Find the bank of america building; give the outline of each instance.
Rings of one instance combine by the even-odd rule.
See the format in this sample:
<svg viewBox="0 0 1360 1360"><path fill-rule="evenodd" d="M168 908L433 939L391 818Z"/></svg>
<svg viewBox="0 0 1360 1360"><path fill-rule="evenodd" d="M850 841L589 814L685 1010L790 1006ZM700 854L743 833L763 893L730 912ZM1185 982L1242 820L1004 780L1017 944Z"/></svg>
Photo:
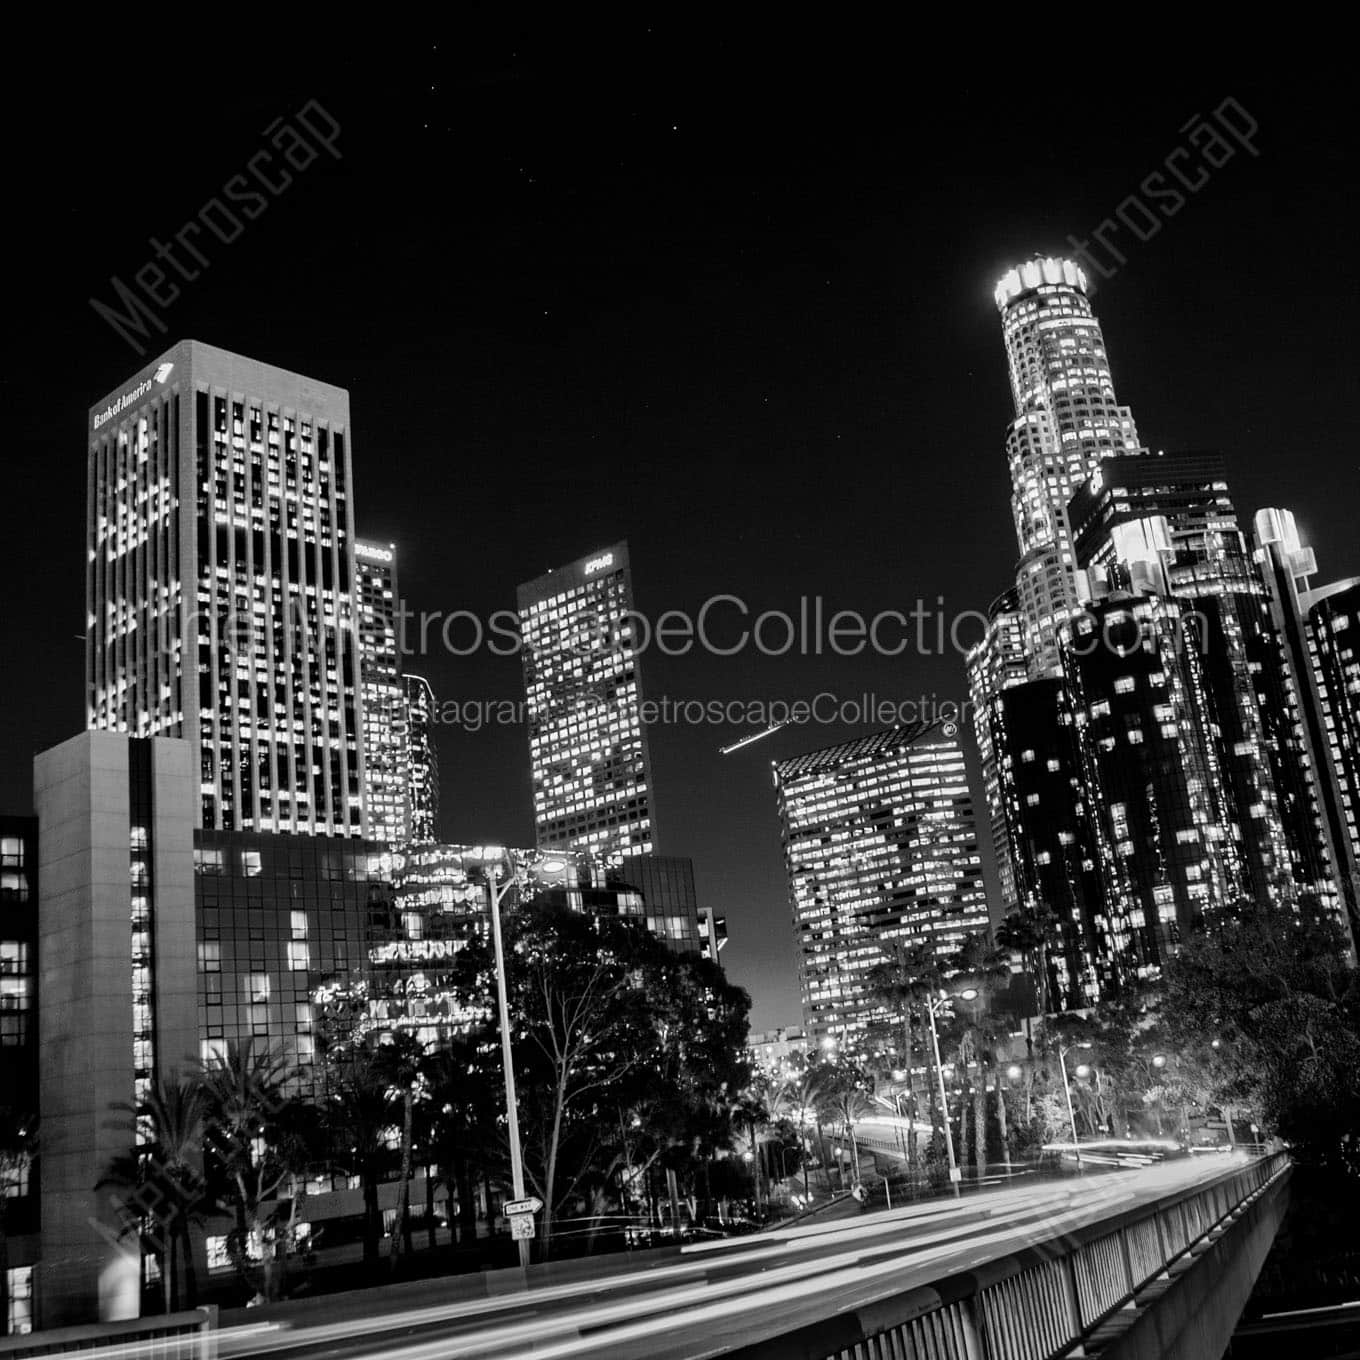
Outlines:
<svg viewBox="0 0 1360 1360"><path fill-rule="evenodd" d="M346 390L194 341L180 342L90 408L88 425L87 640L88 727L141 737L182 736L192 742L201 795L196 819L204 828L352 835L363 832L364 757L353 624L355 574L349 400Z"/></svg>

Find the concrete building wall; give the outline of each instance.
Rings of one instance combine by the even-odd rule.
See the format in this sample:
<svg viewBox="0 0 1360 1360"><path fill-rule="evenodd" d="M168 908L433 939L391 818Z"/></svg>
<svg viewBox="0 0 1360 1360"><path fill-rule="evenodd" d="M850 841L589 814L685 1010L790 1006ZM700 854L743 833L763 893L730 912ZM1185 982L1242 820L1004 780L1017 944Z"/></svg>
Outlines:
<svg viewBox="0 0 1360 1360"><path fill-rule="evenodd" d="M41 1262L37 1279L38 1322L43 1327L138 1316L141 1265L136 1245L120 1237L120 1220L112 1194L95 1186L114 1157L134 1146L134 1056L130 856L132 743L126 735L90 730L34 758L34 799L40 827L39 950L43 1201ZM150 740L153 963L157 1066L187 1066L196 1048L196 1013L192 838L196 801L190 744L177 738Z"/></svg>

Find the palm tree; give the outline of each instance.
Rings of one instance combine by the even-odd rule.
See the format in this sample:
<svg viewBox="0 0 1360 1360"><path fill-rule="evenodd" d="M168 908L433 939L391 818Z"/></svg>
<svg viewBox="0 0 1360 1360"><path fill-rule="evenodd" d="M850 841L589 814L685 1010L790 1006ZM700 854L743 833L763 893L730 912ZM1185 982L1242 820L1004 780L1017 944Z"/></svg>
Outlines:
<svg viewBox="0 0 1360 1360"><path fill-rule="evenodd" d="M908 1134L908 1155L913 1168L917 1157L915 1124L918 1110L915 1091L913 1017L920 1005L929 1001L939 984L940 972L933 947L928 943L894 940L880 945L886 958L869 971L868 978L870 989L875 998L900 1017L903 1030L903 1066L907 1075L910 1111ZM934 1086L927 1081L931 1104L935 1105Z"/></svg>
<svg viewBox="0 0 1360 1360"><path fill-rule="evenodd" d="M359 1179L364 1203L363 1259L369 1268L377 1264L381 1227L378 1188L391 1163L390 1132L399 1119L387 1076L379 1069L371 1052L361 1045L335 1059L328 1075L323 1120L329 1136L330 1160L348 1175Z"/></svg>
<svg viewBox="0 0 1360 1360"><path fill-rule="evenodd" d="M978 1080L973 1089L973 1137L977 1178L982 1180L986 1169L986 1070L989 1065L995 1068L995 1049L999 1036L993 1002L1002 984L1011 975L1007 951L994 945L985 932L970 932L961 942L950 962L957 971L954 980L978 993L970 1002L965 1039L961 1051L965 1073L970 1058L978 1064ZM1009 1165L1004 1096L998 1079L995 1083L1003 1159Z"/></svg>
<svg viewBox="0 0 1360 1360"><path fill-rule="evenodd" d="M810 1073L805 1088L808 1101L817 1113L820 1137L822 1121L836 1123L850 1141L855 1184L859 1184L860 1176L857 1140L855 1130L857 1123L874 1109L861 1075L852 1067L824 1063Z"/></svg>
<svg viewBox="0 0 1360 1360"><path fill-rule="evenodd" d="M394 1103L399 1103L401 1111L401 1138L398 1204L392 1234L390 1253L391 1266L394 1274L399 1268L403 1244L409 1249L409 1207L414 1135L414 1104L424 1084L421 1066L423 1047L410 1032L399 1032L389 1036L378 1046L374 1059L377 1075L388 1084Z"/></svg>
<svg viewBox="0 0 1360 1360"><path fill-rule="evenodd" d="M1009 914L996 930L996 942L999 947L1019 953L1035 979L1038 990L1038 1009L1042 1028L1050 1004L1050 985L1048 959L1048 950L1056 918L1047 905L1041 902L1026 903Z"/></svg>
<svg viewBox="0 0 1360 1360"><path fill-rule="evenodd" d="M283 1056L267 1048L257 1048L250 1037L243 1042L231 1038L201 1065L198 1079L206 1101L207 1147L235 1216L235 1231L228 1235L228 1248L243 1279L250 1280L250 1247L255 1244L261 1256L260 1292L267 1301L277 1296L280 1247L285 1254L291 1244L277 1229L275 1200L281 1187L293 1177L294 1169L270 1142L285 1104L284 1085L289 1073Z"/></svg>
<svg viewBox="0 0 1360 1360"><path fill-rule="evenodd" d="M180 1308L181 1294L178 1259L182 1258L185 1306L195 1307L197 1288L190 1228L208 1210L208 1199L201 1169L208 1100L198 1081L182 1079L173 1069L163 1078L154 1079L138 1105L118 1104L114 1109L133 1115L141 1138L137 1145L113 1159L95 1188L110 1186L121 1192L131 1228L149 1238L160 1262L164 1312L169 1313Z"/></svg>
<svg viewBox="0 0 1360 1360"><path fill-rule="evenodd" d="M8 1334L9 1309L7 1211L10 1187L22 1185L37 1153L38 1143L36 1118L8 1105L0 1105L0 1337Z"/></svg>

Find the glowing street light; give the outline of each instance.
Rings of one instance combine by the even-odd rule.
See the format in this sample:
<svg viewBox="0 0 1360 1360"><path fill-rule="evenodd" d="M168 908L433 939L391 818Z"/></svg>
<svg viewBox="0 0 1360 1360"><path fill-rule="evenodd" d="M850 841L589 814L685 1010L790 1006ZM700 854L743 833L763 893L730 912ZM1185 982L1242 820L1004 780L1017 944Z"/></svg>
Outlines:
<svg viewBox="0 0 1360 1360"><path fill-rule="evenodd" d="M1006 1075L1008 1079L1014 1082L1020 1080L1023 1074L1021 1067L1017 1064L1011 1064L1006 1071Z"/></svg>
<svg viewBox="0 0 1360 1360"><path fill-rule="evenodd" d="M954 1195L959 1197L962 1174L956 1160L938 1040L936 1021L937 1014L944 1014L954 996L942 990L938 998L927 998L926 1005L929 1019L949 1167L949 1175ZM979 995L976 989L971 988L955 994L958 999L973 1000Z"/></svg>
<svg viewBox="0 0 1360 1360"><path fill-rule="evenodd" d="M526 1196L513 1061L505 963L500 908L511 889L518 886L527 868L517 862L513 853L500 846L478 847L475 856L484 862L493 939L500 1034L502 1047L508 1136L510 1154L512 1186L515 1202L523 1202ZM566 860L547 856L534 866L547 873L559 873L566 867ZM528 1267L530 1258L530 1240L519 1237L517 1244L521 1267ZM503 886L498 886L502 863L509 868Z"/></svg>

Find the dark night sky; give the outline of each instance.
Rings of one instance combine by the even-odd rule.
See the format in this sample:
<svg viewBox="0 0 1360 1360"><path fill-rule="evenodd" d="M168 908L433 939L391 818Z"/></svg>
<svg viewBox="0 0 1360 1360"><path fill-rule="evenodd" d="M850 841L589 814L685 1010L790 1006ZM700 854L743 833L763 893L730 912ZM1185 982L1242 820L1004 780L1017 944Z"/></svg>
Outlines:
<svg viewBox="0 0 1360 1360"><path fill-rule="evenodd" d="M515 584L620 536L631 541L638 606L652 615L724 592L795 613L802 594L866 612L944 598L945 611L981 608L1009 583L1015 552L1002 441L1011 406L992 286L1003 266L1091 232L1179 143L1183 123L1232 94L1260 123L1258 158L1240 152L1149 242L1117 237L1128 260L1096 296L1119 392L1151 447L1221 447L1229 456L1238 508L1294 507L1328 578L1357 572L1355 132L1345 86L1312 65L1292 88L1221 72L1159 80L1093 62L1080 86L1048 94L1038 53L1011 66L892 51L893 68L872 69L873 34L783 52L639 24L603 36L482 28L358 40L294 60L249 48L163 69L140 58L122 81L44 81L15 93L9 293L13 355L5 370L9 555L0 682L0 808L28 808L31 755L82 725L84 410L144 363L87 305L149 258L148 236L170 236L262 146L265 125L316 97L341 123L339 162L323 157L231 245L207 244L211 264L166 312L166 343L188 335L342 385L351 390L359 532L400 544L403 592L411 608L489 612L513 606ZM843 727L790 730L726 759L716 751L748 729L667 727L651 732L663 849L695 856L703 898L729 915L728 972L754 994L756 1027L798 1020L795 968L768 761L855 734ZM646 658L649 698L809 698L819 692L964 698L960 657L774 658ZM442 734L443 835L453 840L532 841L525 732L502 727ZM516 660L409 657L445 698L517 699Z"/></svg>

